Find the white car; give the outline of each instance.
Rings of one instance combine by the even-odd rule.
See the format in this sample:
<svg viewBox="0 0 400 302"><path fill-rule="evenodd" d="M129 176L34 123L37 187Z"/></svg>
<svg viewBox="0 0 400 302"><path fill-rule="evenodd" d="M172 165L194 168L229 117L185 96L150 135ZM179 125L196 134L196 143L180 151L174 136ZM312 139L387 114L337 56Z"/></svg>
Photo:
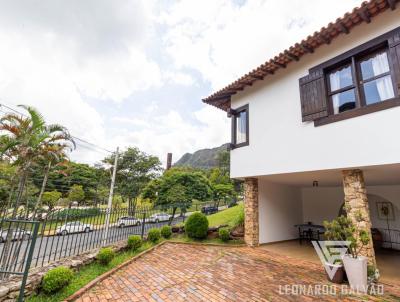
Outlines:
<svg viewBox="0 0 400 302"><path fill-rule="evenodd" d="M134 217L120 217L117 223L118 227L122 228L126 226L137 226L141 224L141 221L138 219Z"/></svg>
<svg viewBox="0 0 400 302"><path fill-rule="evenodd" d="M168 221L170 220L172 216L166 213L158 213L154 214L147 219L145 220L148 222L152 223L156 223L164 221Z"/></svg>
<svg viewBox="0 0 400 302"><path fill-rule="evenodd" d="M74 221L76 222L69 222L63 225L58 227L56 230L56 234L59 235L67 235L71 233L78 233L83 232L88 233L91 231L93 231L93 226L89 224L85 224L79 221Z"/></svg>
<svg viewBox="0 0 400 302"><path fill-rule="evenodd" d="M6 241L7 235L9 231L12 233L12 240L29 240L31 236L31 232L29 231L18 228L14 229L6 230L0 230L0 243Z"/></svg>

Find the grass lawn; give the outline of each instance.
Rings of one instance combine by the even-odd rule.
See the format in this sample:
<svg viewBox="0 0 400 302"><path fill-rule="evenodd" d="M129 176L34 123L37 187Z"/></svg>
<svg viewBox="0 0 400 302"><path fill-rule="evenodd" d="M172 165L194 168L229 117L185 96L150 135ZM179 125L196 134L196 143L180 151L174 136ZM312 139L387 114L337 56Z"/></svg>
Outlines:
<svg viewBox="0 0 400 302"><path fill-rule="evenodd" d="M236 218L238 217L243 210L243 204L239 204L239 205L232 207L214 214L207 216L209 222L209 226L215 226L224 225L226 224L230 226L233 226Z"/></svg>
<svg viewBox="0 0 400 302"><path fill-rule="evenodd" d="M51 302L62 301L66 298L71 295L94 279L99 276L115 267L124 262L143 251L148 249L154 245L145 241L142 246L137 252L129 251L125 251L116 255L116 256L111 262L111 263L105 266L100 264L97 262L93 262L83 267L77 272L75 273L74 277L69 285L58 292L54 294L50 295L41 294L29 297L25 301L34 302Z"/></svg>

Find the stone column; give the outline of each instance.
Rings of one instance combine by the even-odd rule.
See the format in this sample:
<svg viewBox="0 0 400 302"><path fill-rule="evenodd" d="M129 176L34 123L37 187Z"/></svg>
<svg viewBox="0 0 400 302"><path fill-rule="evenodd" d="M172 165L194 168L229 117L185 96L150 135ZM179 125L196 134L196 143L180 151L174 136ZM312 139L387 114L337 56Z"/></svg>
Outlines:
<svg viewBox="0 0 400 302"><path fill-rule="evenodd" d="M362 170L357 169L349 170L342 171L343 177L343 183L345 199L345 205L347 216L352 222L356 229L355 239L358 239L358 234L360 230L364 230L368 233L370 240L369 244L361 250L360 254L368 258L368 263L376 268L376 263L371 232L371 224L369 208L366 189Z"/></svg>
<svg viewBox="0 0 400 302"><path fill-rule="evenodd" d="M259 216L258 193L258 180L255 178L246 178L244 184L244 196L245 226L245 232L244 239L247 245L254 247L259 245Z"/></svg>

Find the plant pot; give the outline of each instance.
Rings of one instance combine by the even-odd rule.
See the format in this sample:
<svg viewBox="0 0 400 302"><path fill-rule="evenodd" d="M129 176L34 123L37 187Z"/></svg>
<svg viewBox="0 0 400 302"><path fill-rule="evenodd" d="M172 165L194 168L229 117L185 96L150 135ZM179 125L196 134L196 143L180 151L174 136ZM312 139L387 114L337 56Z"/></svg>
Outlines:
<svg viewBox="0 0 400 302"><path fill-rule="evenodd" d="M354 258L346 254L343 258L343 262L347 275L351 289L360 292L366 293L368 288L367 277L367 258L361 256Z"/></svg>
<svg viewBox="0 0 400 302"><path fill-rule="evenodd" d="M327 262L326 261L324 265L326 268L326 270L325 270L327 278L329 281L334 283L339 284L343 283L344 277L345 271L344 273L344 268L342 264L332 264ZM332 269L336 269L336 270L335 274L331 278L327 272L327 270L333 271L332 270Z"/></svg>

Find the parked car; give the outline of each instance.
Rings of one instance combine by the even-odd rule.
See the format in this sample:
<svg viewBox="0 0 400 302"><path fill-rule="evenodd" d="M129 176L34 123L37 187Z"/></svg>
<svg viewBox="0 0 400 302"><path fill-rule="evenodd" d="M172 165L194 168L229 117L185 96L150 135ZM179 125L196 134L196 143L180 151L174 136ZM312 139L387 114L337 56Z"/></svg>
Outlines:
<svg viewBox="0 0 400 302"><path fill-rule="evenodd" d="M146 222L155 223L161 222L164 221L168 221L170 220L172 216L166 213L158 213L154 214L147 219L146 218Z"/></svg>
<svg viewBox="0 0 400 302"><path fill-rule="evenodd" d="M201 208L201 212L205 214L206 215L213 214L218 212L218 207L214 206L205 206Z"/></svg>
<svg viewBox="0 0 400 302"><path fill-rule="evenodd" d="M85 224L79 221L74 221L76 222L69 222L61 226L56 229L56 234L59 235L67 235L73 233L78 233L83 232L88 233L91 231L93 231L93 226L89 224Z"/></svg>
<svg viewBox="0 0 400 302"><path fill-rule="evenodd" d="M29 240L31 236L31 232L23 229L17 228L8 230L0 230L0 243L6 241L7 235L9 231L12 232L12 240Z"/></svg>
<svg viewBox="0 0 400 302"><path fill-rule="evenodd" d="M122 228L126 226L137 226L141 224L141 221L138 219L134 217L130 217L126 216L128 217L123 217L119 218L118 222L117 223L118 227Z"/></svg>

